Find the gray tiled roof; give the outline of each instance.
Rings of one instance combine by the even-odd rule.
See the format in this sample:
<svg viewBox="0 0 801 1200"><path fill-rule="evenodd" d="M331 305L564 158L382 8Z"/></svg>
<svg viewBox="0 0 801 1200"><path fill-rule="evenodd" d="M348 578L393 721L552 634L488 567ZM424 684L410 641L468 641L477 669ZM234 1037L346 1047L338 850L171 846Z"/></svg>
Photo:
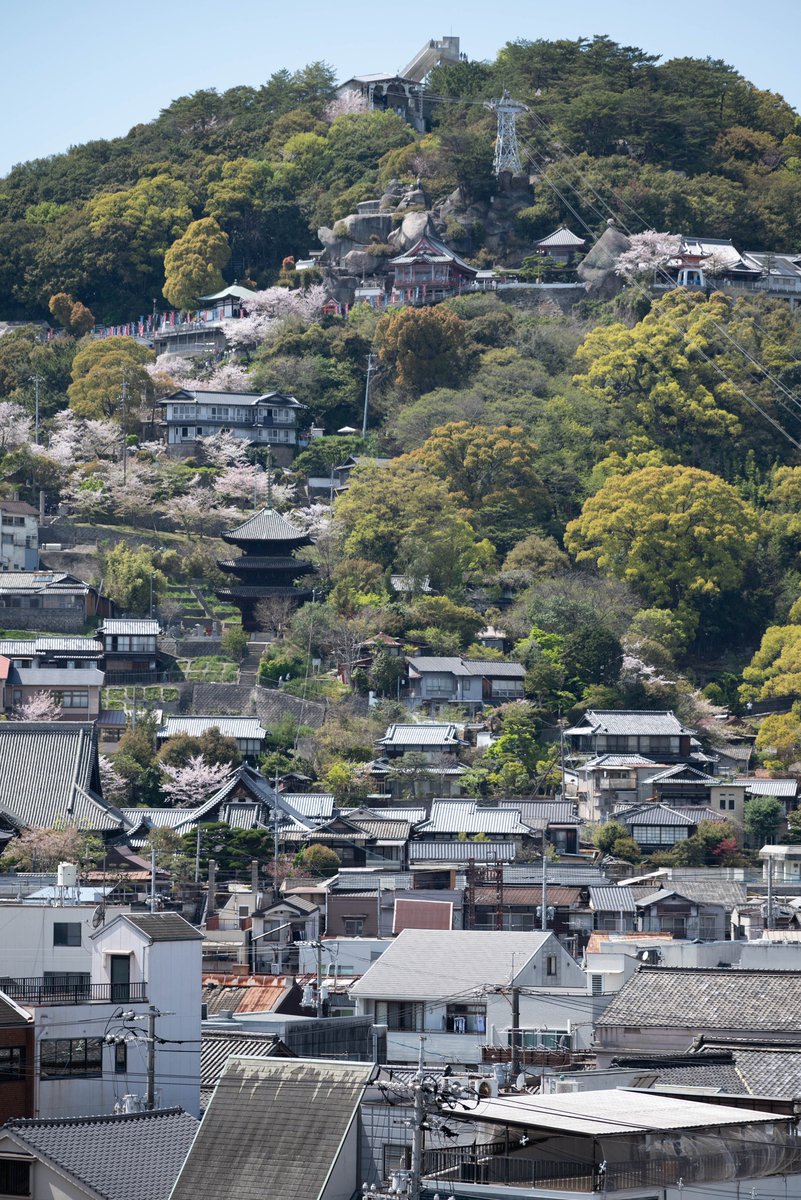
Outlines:
<svg viewBox="0 0 801 1200"><path fill-rule="evenodd" d="M265 739L267 732L256 717L238 716L215 716L194 716L184 717L168 716L164 726L157 734L159 739L167 739L183 733L193 737L199 737L208 730L214 727L218 728L222 736L237 739Z"/></svg>
<svg viewBox="0 0 801 1200"><path fill-rule="evenodd" d="M212 1098L199 1131L172 1192L172 1200L196 1200L200 1197L212 1197L216 1200L264 1200L264 1196L288 1200L316 1200L320 1197L358 1110L363 1091L373 1072L372 1064L322 1062L240 1056L230 1058Z"/></svg>
<svg viewBox="0 0 801 1200"><path fill-rule="evenodd" d="M769 779L738 777L731 782L742 785L746 784L749 795L758 796L795 797L798 791L798 781L796 777L791 778Z"/></svg>
<svg viewBox="0 0 801 1200"><path fill-rule="evenodd" d="M459 993L508 984L519 975L552 935L542 932L495 932L452 930L407 929L402 932L351 988L352 994L370 998L436 1000Z"/></svg>
<svg viewBox="0 0 801 1200"><path fill-rule="evenodd" d="M160 631L158 620L138 619L106 618L100 628L105 635L157 636Z"/></svg>
<svg viewBox="0 0 801 1200"><path fill-rule="evenodd" d="M597 1027L625 1025L641 1027L671 1027L691 1029L761 1031L801 1031L801 971L786 971L641 967L622 987L598 1021Z"/></svg>
<svg viewBox="0 0 801 1200"><path fill-rule="evenodd" d="M535 245L543 247L552 246L570 248L576 248L586 246L586 240L572 233L570 229L565 226L561 226L552 233L546 237L536 242Z"/></svg>
<svg viewBox="0 0 801 1200"><path fill-rule="evenodd" d="M308 540L303 531L275 510L264 508L236 527L226 533L225 540L279 541L303 541Z"/></svg>
<svg viewBox="0 0 801 1200"><path fill-rule="evenodd" d="M100 798L96 743L92 724L73 722L0 722L0 813L7 813L18 826L50 828L73 824L82 830L103 832L123 828L123 814Z"/></svg>
<svg viewBox="0 0 801 1200"><path fill-rule="evenodd" d="M516 843L507 841L442 841L438 842L417 840L411 840L408 849L410 863L432 862L455 863L467 863L471 858L479 862L511 862L516 856Z"/></svg>
<svg viewBox="0 0 801 1200"><path fill-rule="evenodd" d="M24 1149L67 1173L73 1179L90 1188L93 1194L106 1200L166 1200L198 1129L198 1120L178 1107L135 1114L78 1117L44 1120L11 1120L2 1130Z"/></svg>
<svg viewBox="0 0 801 1200"><path fill-rule="evenodd" d="M485 833L489 834L518 835L530 832L520 819L520 810L515 808L479 807L476 800L437 800L432 803L429 821L421 825L421 832L427 835L440 833L465 834Z"/></svg>
<svg viewBox="0 0 801 1200"><path fill-rule="evenodd" d="M194 940L202 939L202 934L177 913L165 913L125 914L123 918L132 924L149 938L152 942Z"/></svg>
<svg viewBox="0 0 801 1200"><path fill-rule="evenodd" d="M681 723L672 711L622 710L588 710L586 714L586 723L592 727L594 732L605 733L612 735L658 736L676 736L690 732Z"/></svg>
<svg viewBox="0 0 801 1200"><path fill-rule="evenodd" d="M664 804L652 803L633 809L625 809L615 810L614 817L624 825L635 828L639 826L682 826L687 827L696 823L693 819L671 807Z"/></svg>
<svg viewBox="0 0 801 1200"><path fill-rule="evenodd" d="M450 746L455 747L459 745L458 731L454 723L421 723L419 724L393 724L388 727L385 737L378 739L378 744L386 746L410 746L414 745L437 746Z"/></svg>
<svg viewBox="0 0 801 1200"><path fill-rule="evenodd" d="M555 801L548 800L538 801L524 800L505 800L500 802L501 808L510 808L519 810L522 822L534 824L539 828L543 826L547 827L557 825L582 825L581 819L575 814L575 804L571 801Z"/></svg>

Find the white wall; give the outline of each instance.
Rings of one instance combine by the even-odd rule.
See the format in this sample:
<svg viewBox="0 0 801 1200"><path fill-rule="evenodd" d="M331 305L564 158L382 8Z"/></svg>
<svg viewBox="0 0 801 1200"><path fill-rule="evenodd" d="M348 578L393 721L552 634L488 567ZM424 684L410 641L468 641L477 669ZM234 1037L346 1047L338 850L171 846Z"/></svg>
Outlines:
<svg viewBox="0 0 801 1200"><path fill-rule="evenodd" d="M334 971L345 976L362 976L370 966L392 943L393 938L341 938L326 938L323 943L322 966L324 975L332 975ZM298 943L299 955L299 974L314 973L317 969L317 950L309 943Z"/></svg>
<svg viewBox="0 0 801 1200"><path fill-rule="evenodd" d="M0 975L15 977L42 977L45 972L90 973L92 955L90 938L95 931L93 920L97 905L76 905L58 906L30 903L2 903L0 907ZM80 947L53 946L53 927L56 922L80 922L82 929ZM120 913L128 911L127 907L106 908L106 924Z"/></svg>

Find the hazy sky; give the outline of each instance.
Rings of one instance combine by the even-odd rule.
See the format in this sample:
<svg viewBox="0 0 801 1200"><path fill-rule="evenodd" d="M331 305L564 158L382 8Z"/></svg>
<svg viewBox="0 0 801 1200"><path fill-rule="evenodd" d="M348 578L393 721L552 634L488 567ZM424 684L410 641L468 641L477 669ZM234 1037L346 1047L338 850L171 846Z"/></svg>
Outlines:
<svg viewBox="0 0 801 1200"><path fill-rule="evenodd" d="M760 87L782 92L795 107L801 107L798 49L801 26L801 0L608 0L604 5L584 0L561 3L508 0L504 3L473 0L404 0L390 5L356 0L249 1L203 0L117 5L108 0L36 0L0 0L0 103L5 114L0 133L0 176L16 162L55 153L87 140L122 135L134 124L149 121L173 99L201 88L259 84L278 68L293 70L319 58L331 63L343 79L355 73L399 69L427 39L451 33L461 36L463 49L471 58L490 58L507 40L586 36L601 33L666 57L689 56L724 58Z"/></svg>

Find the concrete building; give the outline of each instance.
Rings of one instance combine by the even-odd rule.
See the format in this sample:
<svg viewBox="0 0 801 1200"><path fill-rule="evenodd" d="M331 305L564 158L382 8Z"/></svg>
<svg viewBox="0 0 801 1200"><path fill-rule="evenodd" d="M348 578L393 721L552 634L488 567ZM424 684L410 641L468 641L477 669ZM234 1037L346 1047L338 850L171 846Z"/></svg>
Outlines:
<svg viewBox="0 0 801 1200"><path fill-rule="evenodd" d="M16 500L0 500L0 570L22 572L37 571L39 564L39 529L37 509L25 502Z"/></svg>

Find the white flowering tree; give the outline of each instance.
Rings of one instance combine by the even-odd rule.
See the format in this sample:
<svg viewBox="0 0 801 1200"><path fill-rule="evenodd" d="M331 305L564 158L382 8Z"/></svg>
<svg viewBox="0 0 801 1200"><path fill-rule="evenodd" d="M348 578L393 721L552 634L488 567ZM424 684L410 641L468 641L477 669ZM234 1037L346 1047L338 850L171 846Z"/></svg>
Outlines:
<svg viewBox="0 0 801 1200"><path fill-rule="evenodd" d="M194 807L202 804L220 787L232 770L229 764L208 763L201 753L189 758L184 766L175 766L165 763L161 763L162 789L170 803L175 807L184 808Z"/></svg>
<svg viewBox="0 0 801 1200"><path fill-rule="evenodd" d="M1 401L0 406L0 448L7 450L28 444L32 440L31 435L32 422L30 417L24 409L19 404L9 401Z"/></svg>
<svg viewBox="0 0 801 1200"><path fill-rule="evenodd" d="M633 282L639 278L645 277L652 278L656 272L679 254L681 245L681 238L677 235L650 230L639 234L635 234L630 237L630 247L619 256L615 268L615 273L621 276L629 282Z"/></svg>
<svg viewBox="0 0 801 1200"><path fill-rule="evenodd" d="M55 699L52 693L42 690L32 694L26 701L14 707L13 711L12 720L24 722L49 722L58 721L62 715L62 707Z"/></svg>
<svg viewBox="0 0 801 1200"><path fill-rule="evenodd" d="M208 436L198 438L205 460L214 467L222 468L246 463L248 448L251 444L249 440L241 438L226 430L222 430Z"/></svg>
<svg viewBox="0 0 801 1200"><path fill-rule="evenodd" d="M369 105L367 100L359 90L348 88L329 102L325 109L325 117L330 122L341 116L356 113L363 113L369 111Z"/></svg>
<svg viewBox="0 0 801 1200"><path fill-rule="evenodd" d="M124 804L129 797L129 783L116 769L110 759L104 755L99 755L99 765L102 795L107 801L116 805Z"/></svg>
<svg viewBox="0 0 801 1200"><path fill-rule="evenodd" d="M270 498L273 507L281 511L289 507L293 502L295 489L293 484L285 482L277 482L275 472L263 470L250 462L226 467L216 478L212 489L223 503L234 505L239 508L261 507Z"/></svg>

